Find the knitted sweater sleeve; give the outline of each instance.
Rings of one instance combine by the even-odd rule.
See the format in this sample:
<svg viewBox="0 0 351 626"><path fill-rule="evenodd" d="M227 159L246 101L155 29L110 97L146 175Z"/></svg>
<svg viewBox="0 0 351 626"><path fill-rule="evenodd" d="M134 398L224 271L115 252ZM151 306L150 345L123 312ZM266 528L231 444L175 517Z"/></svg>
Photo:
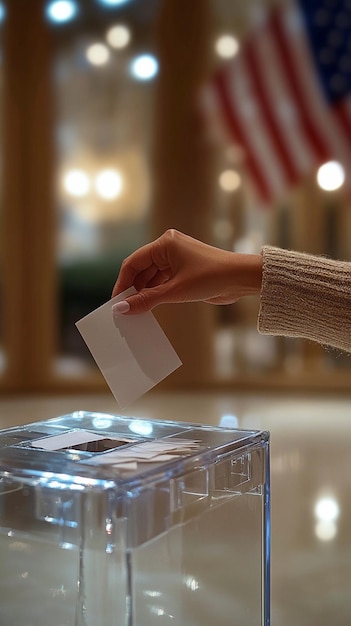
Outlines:
<svg viewBox="0 0 351 626"><path fill-rule="evenodd" d="M351 263L333 260L323 257L279 249L271 246L262 247L263 267L262 283L258 321L258 329L260 333L274 335L305 338L346 351L351 353Z"/></svg>

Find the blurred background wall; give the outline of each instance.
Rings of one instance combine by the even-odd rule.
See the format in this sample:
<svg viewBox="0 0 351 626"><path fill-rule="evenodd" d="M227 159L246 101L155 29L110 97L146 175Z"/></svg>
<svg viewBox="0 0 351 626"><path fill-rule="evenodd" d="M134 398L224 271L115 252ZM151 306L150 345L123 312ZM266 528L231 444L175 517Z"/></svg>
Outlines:
<svg viewBox="0 0 351 626"><path fill-rule="evenodd" d="M2 0L0 5L1 53L0 80L1 129L0 234L1 389L5 391L95 391L107 388L73 323L109 298L123 257L172 226L224 249L257 253L264 243L350 260L351 205L347 173L351 159L351 109L348 98L351 83L350 10L343 1L317 3L258 0ZM258 302L254 297L229 307L212 307L201 303L159 308L155 313L185 365L163 385L175 388L329 390L349 390L350 361L345 356L304 341L260 336L256 330Z"/></svg>

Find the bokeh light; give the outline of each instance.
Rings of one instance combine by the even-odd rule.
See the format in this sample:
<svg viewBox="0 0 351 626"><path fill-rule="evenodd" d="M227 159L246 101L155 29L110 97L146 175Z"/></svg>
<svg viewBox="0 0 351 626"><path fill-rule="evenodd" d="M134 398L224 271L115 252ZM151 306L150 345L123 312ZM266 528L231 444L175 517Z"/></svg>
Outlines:
<svg viewBox="0 0 351 626"><path fill-rule="evenodd" d="M117 49L121 49L126 47L129 43L131 39L131 35L130 31L126 26L122 25L115 25L109 29L106 35L106 39L110 46Z"/></svg>
<svg viewBox="0 0 351 626"><path fill-rule="evenodd" d="M66 173L63 180L63 184L66 191L71 195L77 197L81 197L87 195L90 189L90 183L88 175L82 170L77 169L71 170Z"/></svg>
<svg viewBox="0 0 351 626"><path fill-rule="evenodd" d="M222 58L226 58L226 59L234 57L237 53L239 49L239 42L234 36L230 35L222 35L216 40L215 45L215 49L217 54Z"/></svg>
<svg viewBox="0 0 351 626"><path fill-rule="evenodd" d="M88 47L86 51L86 57L89 62L93 65L99 66L103 65L107 63L110 57L110 52L106 45L99 43L95 43Z"/></svg>
<svg viewBox="0 0 351 626"><path fill-rule="evenodd" d="M315 533L317 538L321 541L329 541L335 538L338 530L336 522L340 513L339 505L336 499L330 495L319 499L317 501L314 508L314 513L317 521L315 525Z"/></svg>
<svg viewBox="0 0 351 626"><path fill-rule="evenodd" d="M75 17L78 11L77 4L72 0L54 0L48 4L46 10L46 15L48 19L52 22L57 23L64 23L69 21Z"/></svg>
<svg viewBox="0 0 351 626"><path fill-rule="evenodd" d="M0 22L1 24L4 20L6 16L6 10L4 5L1 1L0 3Z"/></svg>
<svg viewBox="0 0 351 626"><path fill-rule="evenodd" d="M335 161L329 161L321 166L318 170L317 175L317 182L320 188L326 191L333 191L339 189L343 185L345 178L345 171L343 167L339 162Z"/></svg>
<svg viewBox="0 0 351 626"><path fill-rule="evenodd" d="M99 0L100 4L111 7L116 7L124 5L130 2L132 0Z"/></svg>
<svg viewBox="0 0 351 626"><path fill-rule="evenodd" d="M220 419L219 425L220 427L229 428L238 428L238 424L239 424L237 415L231 414L223 414Z"/></svg>
<svg viewBox="0 0 351 626"><path fill-rule="evenodd" d="M140 435L145 436L149 436L152 434L153 430L153 426L151 422L146 420L140 419L134 419L130 422L129 427L129 429L133 432Z"/></svg>
<svg viewBox="0 0 351 626"><path fill-rule="evenodd" d="M119 171L112 169L105 169L98 173L95 179L95 187L98 194L102 199L107 200L112 200L117 198L122 193L123 187L123 179Z"/></svg>
<svg viewBox="0 0 351 626"><path fill-rule="evenodd" d="M326 497L319 499L316 503L314 511L316 518L321 521L334 521L338 518L339 514L339 507L338 503L335 498L331 497Z"/></svg>
<svg viewBox="0 0 351 626"><path fill-rule="evenodd" d="M241 182L241 178L239 173L234 170L224 170L220 175L219 180L219 184L222 190L228 192L233 192L237 190L240 186Z"/></svg>
<svg viewBox="0 0 351 626"><path fill-rule="evenodd" d="M158 63L157 59L153 56L149 54L144 54L135 58L132 62L130 68L132 76L138 80L146 81L153 79L157 75L158 71Z"/></svg>

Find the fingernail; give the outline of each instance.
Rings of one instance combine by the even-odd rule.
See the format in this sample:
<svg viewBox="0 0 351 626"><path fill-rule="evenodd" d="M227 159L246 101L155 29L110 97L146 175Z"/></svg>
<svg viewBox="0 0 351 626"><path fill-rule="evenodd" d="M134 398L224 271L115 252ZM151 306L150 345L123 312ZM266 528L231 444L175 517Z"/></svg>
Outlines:
<svg viewBox="0 0 351 626"><path fill-rule="evenodd" d="M112 310L113 314L116 315L127 313L130 309L130 307L129 303L125 300L118 302L117 303L113 305Z"/></svg>

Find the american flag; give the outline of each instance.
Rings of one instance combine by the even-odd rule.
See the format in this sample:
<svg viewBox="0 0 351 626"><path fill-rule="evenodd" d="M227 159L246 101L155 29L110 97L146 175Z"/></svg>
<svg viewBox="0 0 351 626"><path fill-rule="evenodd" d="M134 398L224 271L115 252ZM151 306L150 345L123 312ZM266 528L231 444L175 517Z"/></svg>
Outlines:
<svg viewBox="0 0 351 626"><path fill-rule="evenodd" d="M344 166L348 185L351 178L351 0L300 0L293 3L285 1L275 8L244 41L237 56L218 70L215 75L215 91L222 116L233 141L242 147L244 154L244 166L258 200L263 204L270 204L328 160L337 160Z"/></svg>

